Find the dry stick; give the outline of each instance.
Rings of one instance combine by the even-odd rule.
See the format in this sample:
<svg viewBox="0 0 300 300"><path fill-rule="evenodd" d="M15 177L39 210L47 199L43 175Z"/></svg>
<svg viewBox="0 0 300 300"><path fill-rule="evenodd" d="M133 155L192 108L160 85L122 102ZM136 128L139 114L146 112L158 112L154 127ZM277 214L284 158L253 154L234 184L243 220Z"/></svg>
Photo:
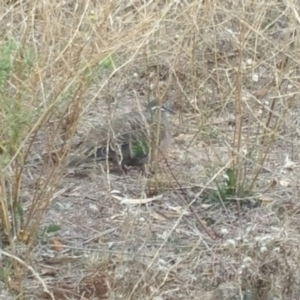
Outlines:
<svg viewBox="0 0 300 300"><path fill-rule="evenodd" d="M171 235L177 227L183 217L183 214L181 214L176 222L169 232L168 236L166 237L164 241L159 248L151 261L147 267L144 273L139 279L134 286L128 298L126 299L132 299L132 296L144 277L146 273L150 268L153 264L154 262L157 258L161 250L164 246L168 240ZM203 227L209 236L213 239L212 237L207 230L206 230L201 221L200 221ZM220 172L223 171L223 170L225 167L226 169L231 162L230 160L227 165L222 169L220 171ZM180 186L179 182L176 179L176 177L174 177L179 186ZM199 220L198 216L196 214L197 219ZM188 205L189 207L193 201ZM206 245L205 241L204 244Z"/></svg>
<svg viewBox="0 0 300 300"><path fill-rule="evenodd" d="M24 261L17 257L8 253L9 252L4 251L0 249L0 254L2 254L15 260L32 272L33 276L42 284L44 291L45 292L50 296L52 300L55 300L53 295L48 289L44 281L43 280L35 270L29 265L24 262Z"/></svg>
<svg viewBox="0 0 300 300"><path fill-rule="evenodd" d="M168 236L165 239L156 252L154 256L151 261L147 267L145 271L136 283L133 288L128 298L126 299L132 299L132 296L139 285L144 277L145 277L146 272L148 271L153 264L156 259L157 259L159 254L161 250L169 239L171 235L177 227L179 224L183 216L183 214L181 214L174 225L169 232Z"/></svg>
<svg viewBox="0 0 300 300"><path fill-rule="evenodd" d="M270 125L271 121L274 117L274 111L276 103L276 99L274 98L269 109L268 117L265 126L264 134L261 143L262 145L265 144L267 133L271 128ZM271 143L270 142L261 161L260 166L254 177L250 186L251 190L260 172L263 167L263 162L265 161L270 149L271 145ZM281 62L277 64L277 68L282 72L283 72L287 65L289 59L286 56ZM275 75L272 81L269 86L274 85L272 84L279 86L279 90L283 83L282 79L280 83L276 82L278 81L276 76Z"/></svg>
<svg viewBox="0 0 300 300"><path fill-rule="evenodd" d="M211 239L215 240L216 237L221 237L212 229L215 235L215 237L213 237L206 227L203 222L195 211L193 207L190 205L195 201L193 201L190 203L189 204L185 197L183 197L179 192L178 194L179 196L187 206L196 218L200 224L201 226L209 236ZM170 167L169 163L168 163L167 159L164 154L160 149L158 149L160 153L163 157L169 171L171 175L175 181L178 186L180 191L185 195L186 195L185 191L184 190Z"/></svg>

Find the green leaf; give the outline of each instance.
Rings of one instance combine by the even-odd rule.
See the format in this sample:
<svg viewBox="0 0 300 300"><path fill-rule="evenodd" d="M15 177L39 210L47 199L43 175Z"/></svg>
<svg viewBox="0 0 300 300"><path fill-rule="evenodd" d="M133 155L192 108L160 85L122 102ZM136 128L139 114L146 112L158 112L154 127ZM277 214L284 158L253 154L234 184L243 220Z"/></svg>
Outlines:
<svg viewBox="0 0 300 300"><path fill-rule="evenodd" d="M60 225L54 224L52 224L46 227L46 232L49 233L53 233L58 231L62 229L61 228Z"/></svg>

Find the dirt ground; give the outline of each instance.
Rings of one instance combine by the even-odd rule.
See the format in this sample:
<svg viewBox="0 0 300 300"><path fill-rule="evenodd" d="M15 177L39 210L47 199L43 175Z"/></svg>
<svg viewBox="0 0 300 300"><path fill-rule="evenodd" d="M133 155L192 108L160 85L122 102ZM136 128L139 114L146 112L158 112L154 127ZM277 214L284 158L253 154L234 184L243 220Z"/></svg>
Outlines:
<svg viewBox="0 0 300 300"><path fill-rule="evenodd" d="M17 242L17 254L36 271L23 274L26 299L145 299L162 300L185 299L221 300L248 299L298 299L300 294L299 243L299 137L299 92L297 38L294 27L299 18L296 5L273 2L256 3L249 1L240 6L227 1L212 3L193 1L161 1L145 3L141 1L112 1L101 5L92 1L71 3L67 1L51 5L45 1L40 6L36 4L5 5L7 29L16 37L18 30L29 30L28 41L33 40L38 53L47 45L45 57L41 55L39 68L44 88L36 88L37 96L50 97L61 88L60 82L67 86L81 66L95 59L94 54L111 53L109 62L102 62L81 96L80 116L72 140L72 145L88 136L90 130L108 122L112 108L117 116L146 104L149 99L160 97L174 109L176 115L168 117L172 127L173 143L165 158L160 158L157 172L146 177L134 167L125 176L108 169L106 164L86 164L72 168L59 168L59 178L47 207L38 206L45 210L29 253L23 242ZM61 128L52 136L52 123L48 122L36 136L24 169L21 198L25 214L29 213L35 195L40 193L40 204L44 190L53 188L47 179L56 175L56 161L50 163L44 159L49 141L54 136L57 149L61 144ZM229 199L220 194L226 184L226 172L229 168L239 172L238 184L242 192ZM18 290L12 283L6 288L2 274L0 299L17 299ZM30 7L36 11L34 27L26 19L14 26L24 15L30 16ZM58 58L52 64L45 60L47 52ZM46 27L56 18L53 29ZM64 50L69 51L64 65ZM71 148L71 154L76 153L76 148Z"/></svg>

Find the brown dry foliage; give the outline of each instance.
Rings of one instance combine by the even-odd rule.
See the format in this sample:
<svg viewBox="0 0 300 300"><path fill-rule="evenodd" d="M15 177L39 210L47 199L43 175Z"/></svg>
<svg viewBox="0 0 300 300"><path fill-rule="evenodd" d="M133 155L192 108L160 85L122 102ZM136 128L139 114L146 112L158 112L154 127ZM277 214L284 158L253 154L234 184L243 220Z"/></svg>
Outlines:
<svg viewBox="0 0 300 300"><path fill-rule="evenodd" d="M157 299L298 299L300 295L298 174L299 168L299 122L298 25L300 21L298 6L292 1L138 1L99 1L85 0L47 1L0 1L0 27L2 62L0 66L0 167L0 247L22 261L0 257L0 299L14 299L14 294L33 299ZM66 170L65 163L70 152L75 152L74 146L92 130L115 115L132 109L155 97L170 102L178 114L171 120L174 130L174 143L165 161L160 161L158 173L151 178L144 178L135 170L123 177L107 172L105 165L89 166L85 169ZM217 191L215 180L222 186L225 168L233 169L239 190L250 190L251 194L239 194L229 207L224 201L211 202ZM145 204L134 205L132 199L143 199L154 194L163 195ZM243 207L244 197L262 201L258 207ZM53 241L60 240L60 252L53 248ZM59 230L51 232L50 227L58 224ZM31 266L40 277L31 276ZM2 49L11 49L5 57ZM9 72L8 60L13 66ZM5 80L1 76L10 73Z"/></svg>

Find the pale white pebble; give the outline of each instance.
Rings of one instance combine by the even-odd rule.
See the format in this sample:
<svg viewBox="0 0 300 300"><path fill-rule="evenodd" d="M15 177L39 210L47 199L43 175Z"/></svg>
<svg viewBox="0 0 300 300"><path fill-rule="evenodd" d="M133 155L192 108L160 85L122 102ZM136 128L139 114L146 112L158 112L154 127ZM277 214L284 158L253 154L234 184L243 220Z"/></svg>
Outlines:
<svg viewBox="0 0 300 300"><path fill-rule="evenodd" d="M258 82L259 78L258 74L256 73L255 72L252 76L252 80L255 82Z"/></svg>
<svg viewBox="0 0 300 300"><path fill-rule="evenodd" d="M222 234L224 235L228 234L228 229L226 228L222 228L221 231Z"/></svg>
<svg viewBox="0 0 300 300"><path fill-rule="evenodd" d="M227 241L226 239L226 243L227 245L236 246L236 241L232 239L228 239Z"/></svg>
<svg viewBox="0 0 300 300"><path fill-rule="evenodd" d="M246 61L248 65L252 65L253 61L252 59L247 59L247 61Z"/></svg>
<svg viewBox="0 0 300 300"><path fill-rule="evenodd" d="M262 246L260 249L260 252L263 253L267 251L268 250L266 246Z"/></svg>

